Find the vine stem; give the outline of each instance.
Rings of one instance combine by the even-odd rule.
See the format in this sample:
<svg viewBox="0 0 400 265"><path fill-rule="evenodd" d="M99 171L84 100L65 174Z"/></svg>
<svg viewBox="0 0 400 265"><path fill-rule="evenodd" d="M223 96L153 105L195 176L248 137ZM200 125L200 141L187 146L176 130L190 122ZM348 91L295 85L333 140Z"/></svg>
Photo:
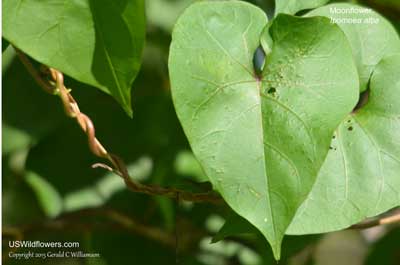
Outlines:
<svg viewBox="0 0 400 265"><path fill-rule="evenodd" d="M100 158L106 159L110 162L112 166L106 165L102 163L97 163L91 166L94 168L100 167L115 173L123 179L128 189L134 192L152 195L166 196L175 200L178 196L180 200L196 202L205 202L217 204L224 203L220 196L212 191L201 193L194 193L173 188L168 188L152 185L144 185L133 180L129 174L126 166L122 159L116 155L108 152L95 135L95 128L93 123L89 117L80 111L78 104L64 84L64 77L61 72L53 68L46 68L42 71L47 74L52 82L47 81L33 65L29 58L19 49L15 49L21 61L35 80L45 92L54 95L59 95L63 105L66 115L75 119L87 136L89 148L93 154Z"/></svg>
<svg viewBox="0 0 400 265"><path fill-rule="evenodd" d="M173 188L168 188L152 185L145 185L137 182L132 179L123 160L116 155L109 153L95 136L95 128L93 123L89 117L80 111L77 103L70 93L70 91L65 87L63 74L59 71L53 68L47 68L47 74L49 74L54 84L44 79L33 65L28 57L21 51L14 47L21 61L35 80L47 93L53 94L59 94L66 113L70 118L75 118L78 123L87 136L90 150L95 155L101 158L107 159L112 165L112 167L101 163L97 163L91 166L94 168L100 167L115 173L123 179L128 189L134 192L143 194L165 196L174 199L180 198L179 200L195 202L206 202L216 204L223 204L224 202L220 196L212 191L201 193L194 193ZM378 217L375 219L370 219L354 225L349 229L364 229L380 225L400 222L400 212L396 212L384 217Z"/></svg>
<svg viewBox="0 0 400 265"><path fill-rule="evenodd" d="M366 229L371 228L377 226L389 224L398 223L400 222L400 209L398 210L394 210L393 212L382 215L384 216L368 219L357 224L351 226L350 228L353 229Z"/></svg>

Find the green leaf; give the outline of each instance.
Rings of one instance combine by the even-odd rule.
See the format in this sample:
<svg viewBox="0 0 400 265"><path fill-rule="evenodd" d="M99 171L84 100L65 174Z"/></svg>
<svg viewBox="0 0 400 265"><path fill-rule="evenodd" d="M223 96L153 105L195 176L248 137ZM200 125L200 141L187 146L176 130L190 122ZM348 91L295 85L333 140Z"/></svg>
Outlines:
<svg viewBox="0 0 400 265"><path fill-rule="evenodd" d="M368 103L347 117L339 126L331 143L331 149L323 166L312 191L307 199L299 210L288 231L289 234L321 233L345 228L368 217L374 216L386 211L391 208L400 205L400 180L399 176L400 168L400 144L398 134L400 127L400 77L398 73L400 66L400 54L385 58L378 64L371 78Z"/></svg>
<svg viewBox="0 0 400 265"><path fill-rule="evenodd" d="M87 187L66 194L63 201L65 211L72 211L90 207L98 207L104 205L113 195L126 189L125 184L121 178L113 173L109 172L96 182ZM149 158L143 157L136 162L127 166L128 173L137 181L143 182L151 172L151 159L149 162Z"/></svg>
<svg viewBox="0 0 400 265"><path fill-rule="evenodd" d="M256 243L257 247L260 248L259 253L262 253L264 264L274 264L273 255L270 249L265 248L265 241L255 227L251 225L248 221L241 217L234 214L227 218L225 223L215 236L213 238L212 243L217 242L227 237L238 237L243 240ZM319 236L313 235L308 235L306 236L288 236L284 239L282 247L282 258L279 262L279 264L293 264L289 262L291 257L292 257L298 253L307 246L314 243L319 239Z"/></svg>
<svg viewBox="0 0 400 265"><path fill-rule="evenodd" d="M131 103L131 85L139 70L145 31L144 5L143 0L122 1L102 0L67 1L59 0L47 0L41 1L27 0L23 1L5 0L3 4L4 15L3 20L3 36L11 43L41 63L51 66L80 81L94 86L112 95L122 106L128 114L132 116Z"/></svg>
<svg viewBox="0 0 400 265"><path fill-rule="evenodd" d="M62 210L63 205L62 203L62 199L60 195L54 187L47 181L38 175L33 172L27 172L25 178L26 182L30 185L32 189L35 193L37 198L40 203L41 207L48 217L56 217Z"/></svg>
<svg viewBox="0 0 400 265"><path fill-rule="evenodd" d="M169 91L164 88L162 76L158 71L154 71L154 65L160 61L153 57L149 57L150 65L144 64L134 84L138 89L134 99L136 109L133 120L119 110L120 108L112 98L99 91L91 91L92 88L67 78L66 83L73 88L72 93L81 107L82 111L90 117L95 125L97 137L109 152L118 154L128 166L145 154L153 159L163 155L174 158L177 151L187 147L187 143L175 113ZM47 137L41 138L30 151L27 160L27 169L36 173L52 184L63 196L91 186L99 180L108 171L90 168L92 164L105 161L98 158L91 153L87 143L87 137L73 119L67 118L62 111L62 106L57 98L47 95L37 88L26 87L26 89L50 100L34 108L20 108L18 104L7 114L13 114L16 118L12 120L18 122L19 128L31 122L22 111L27 109L30 115L40 112L41 116L52 115L57 112L41 110L55 103L54 108L61 111L57 115L58 119L66 119L64 124L51 132L47 132ZM38 121L42 128L46 123L40 119ZM17 97L9 97L14 100L24 101ZM31 101L25 100L27 106ZM51 120L53 124L57 119ZM137 177L137 172L132 175Z"/></svg>
<svg viewBox="0 0 400 265"><path fill-rule="evenodd" d="M3 228L9 226L25 224L28 222L37 222L45 217L39 202L36 197L34 192L30 186L24 180L23 176L16 174L9 164L11 163L10 159L15 159L15 158L3 156L2 181L2 200Z"/></svg>
<svg viewBox="0 0 400 265"><path fill-rule="evenodd" d="M24 132L6 124L2 124L2 155L4 155L21 149L28 148L29 144L31 143L31 139L28 134Z"/></svg>
<svg viewBox="0 0 400 265"><path fill-rule="evenodd" d="M193 152L185 151L181 151L177 156L174 165L177 174L179 174L185 176L192 176L196 181L200 182L204 182L208 181L208 179L196 158L195 157L192 153Z"/></svg>
<svg viewBox="0 0 400 265"><path fill-rule="evenodd" d="M275 0L275 16L276 16L280 13L292 14L296 14L299 11L307 9L311 9L316 8L322 6L330 1L331 0Z"/></svg>
<svg viewBox="0 0 400 265"><path fill-rule="evenodd" d="M200 2L189 7L179 19L174 29L169 60L169 66L173 97L176 111L195 154L213 185L221 194L233 210L258 228L271 244L276 258L279 259L282 238L296 211L311 189L320 167L328 151L332 132L357 103L358 89L357 72L351 57L351 50L342 31L325 18L298 18L282 14L276 18L270 30L273 43L272 51L267 57L262 78L255 76L252 64L253 54L260 43L260 35L267 22L266 15L259 9L243 2Z"/></svg>
<svg viewBox="0 0 400 265"><path fill-rule="evenodd" d="M245 219L240 216L236 215L230 215L232 216L228 217L226 221L219 231L216 233L212 239L212 243L215 243L220 241L227 237L232 236L246 236L254 234L257 234L258 230L253 226Z"/></svg>
<svg viewBox="0 0 400 265"><path fill-rule="evenodd" d="M371 75L374 69L383 57L400 52L400 39L394 27L383 17L371 9L369 13L343 13L346 12L352 12L352 10L366 10L366 8L356 5L341 3L343 4L332 4L314 10L307 14L307 16L325 16L330 18L332 22L337 23L340 28L344 31L352 47L353 55L359 73L360 83L360 91L362 92L366 90ZM368 21L377 21L377 23L368 23Z"/></svg>
<svg viewBox="0 0 400 265"><path fill-rule="evenodd" d="M146 8L148 23L157 26L170 33L178 17L183 11L186 8L191 4L197 0L182 0L178 1L162 0L153 0L146 3Z"/></svg>

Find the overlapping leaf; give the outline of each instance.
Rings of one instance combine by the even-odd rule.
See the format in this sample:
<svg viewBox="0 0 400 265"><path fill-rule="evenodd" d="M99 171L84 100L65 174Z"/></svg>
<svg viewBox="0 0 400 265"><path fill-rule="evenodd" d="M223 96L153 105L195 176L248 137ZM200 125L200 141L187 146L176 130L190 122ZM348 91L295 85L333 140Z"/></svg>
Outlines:
<svg viewBox="0 0 400 265"><path fill-rule="evenodd" d="M259 229L272 245L275 256L279 258L281 240L297 209L310 191L319 170L328 151L331 135L340 122L352 110L357 100L358 85L356 68L351 57L351 49L342 31L325 18L298 18L286 15L277 16L271 28L272 51L268 56L262 78L256 76L252 66L253 53L260 44L260 36L268 20L262 11L250 5L239 2L204 2L191 5L179 19L174 29L173 40L170 51L169 65L173 96L176 110L194 152L214 186L233 209Z"/></svg>
<svg viewBox="0 0 400 265"><path fill-rule="evenodd" d="M60 70L66 74L82 82L95 86L110 94L120 103L127 113L131 115L131 85L139 69L145 29L144 23L144 5L143 0L123 1L101 0L68 1L60 0L46 0L42 1L26 0L5 0L2 5L3 9L3 36L13 44L40 62Z"/></svg>
<svg viewBox="0 0 400 265"><path fill-rule="evenodd" d="M342 3L343 4L331 4L314 10L307 14L307 16L325 16L331 19L331 23L337 23L346 35L352 48L354 59L356 63L360 78L360 91L365 91L372 72L381 59L392 54L400 53L400 39L394 27L382 16L370 9L355 5Z"/></svg>
<svg viewBox="0 0 400 265"><path fill-rule="evenodd" d="M399 73L400 65L400 54L385 58L378 65L371 78L368 103L344 120L336 131L329 153L310 195L299 210L288 231L291 234L302 234L326 232L345 228L368 217L377 215L393 207L400 205L400 138L399 134L400 126L400 77Z"/></svg>
<svg viewBox="0 0 400 265"><path fill-rule="evenodd" d="M241 217L235 214L231 214L226 220L224 224L212 240L213 243L218 242L227 238L239 238L253 242L256 242L257 245L265 245L265 239L263 239L261 235L248 221ZM278 264L291 264L290 259L292 257L311 243L317 241L319 237L318 235L306 235L304 236L287 236L283 242L282 249L282 257ZM273 255L271 250L264 247L261 253L265 260L263 264L275 264L274 260Z"/></svg>
<svg viewBox="0 0 400 265"><path fill-rule="evenodd" d="M329 0L300 0L302 1L296 0L275 0L275 15L277 15L280 13L292 14L296 14L297 12L302 10L316 8L325 4L329 2Z"/></svg>
<svg viewBox="0 0 400 265"><path fill-rule="evenodd" d="M145 155L155 159L162 157L173 157L180 150L188 147L174 110L169 92L165 90L162 75L153 69L162 62L153 50L146 53L146 59L134 84L138 89L133 101L136 108L133 119L128 118L120 109L116 102L100 91L90 91L91 87L69 79L65 80L73 87L72 94L84 111L92 120L96 128L96 136L108 150L119 155L128 166L141 157ZM31 149L27 158L27 169L34 172L52 184L63 196L86 187L92 186L107 172L97 169L93 169L89 166L99 161L89 150L86 137L74 120L67 117L62 113L62 107L56 98L44 94L38 87L27 84L23 87L18 86L17 77L12 78L9 74L7 81L14 81L7 86L7 90L13 91L12 88L28 90L33 95L47 99L41 108L37 107L37 111L51 116L53 125L57 119L65 122L46 134L46 138L41 137L36 146ZM29 133L32 126L26 127L26 122L21 124L26 114L20 112L22 103L26 105L22 98L15 97L13 117L12 121L17 120L16 127ZM29 75L25 69L21 68L20 77L29 78ZM50 106L60 112L47 112L42 109ZM42 127L47 124L48 120L34 120L40 123ZM31 116L36 113L33 108L26 109L31 112ZM6 109L9 115L11 110ZM174 162L170 162L171 168ZM32 79L31 84L35 85ZM68 163L67 168L64 163Z"/></svg>

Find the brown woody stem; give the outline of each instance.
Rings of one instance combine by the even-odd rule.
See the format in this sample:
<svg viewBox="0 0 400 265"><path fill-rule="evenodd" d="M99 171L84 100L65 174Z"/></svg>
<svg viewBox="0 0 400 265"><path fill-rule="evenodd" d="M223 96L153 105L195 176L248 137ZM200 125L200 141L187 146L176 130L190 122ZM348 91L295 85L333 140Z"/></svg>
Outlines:
<svg viewBox="0 0 400 265"><path fill-rule="evenodd" d="M26 67L28 71L34 78L39 85L47 92L53 94L57 91L59 94L67 114L69 116L76 119L82 129L87 135L90 149L94 155L109 160L113 167L99 163L92 166L95 167L100 167L111 171L122 177L128 189L134 192L152 195L166 196L172 199L180 198L180 200L196 202L205 202L217 204L223 204L222 198L217 194L212 191L203 193L194 193L172 188L167 188L151 185L144 185L133 180L130 176L123 160L116 155L107 152L95 136L95 128L89 117L80 111L77 103L64 85L64 81L63 74L59 71L49 67L49 72L56 85L55 87L41 77L30 61L28 57L18 49L16 49L20 59ZM389 216L368 220L354 225L349 228L353 229L362 229L384 224L400 222L400 213L398 212Z"/></svg>
<svg viewBox="0 0 400 265"><path fill-rule="evenodd" d="M361 222L350 227L352 229L366 229L371 228L377 226L390 224L399 223L400 221L400 210L394 210L394 211L387 213L382 216L369 219L367 219Z"/></svg>
<svg viewBox="0 0 400 265"><path fill-rule="evenodd" d="M128 189L135 192L144 194L165 196L176 200L178 193L181 200L196 202L206 202L219 204L223 202L220 196L212 191L203 193L193 193L173 188L166 188L150 185L145 185L135 182L131 177L123 160L116 155L107 152L107 151L96 137L95 134L95 126L89 117L85 114L81 112L77 103L64 84L64 77L61 72L53 68L49 68L48 71L55 84L55 86L43 79L39 72L35 68L28 57L24 53L17 49L16 50L22 62L38 84L47 92L51 94L58 94L62 102L65 111L68 116L75 119L87 136L89 147L92 153L98 157L106 159L111 163L113 167L99 163L94 165L93 167L101 167L111 171L122 177Z"/></svg>

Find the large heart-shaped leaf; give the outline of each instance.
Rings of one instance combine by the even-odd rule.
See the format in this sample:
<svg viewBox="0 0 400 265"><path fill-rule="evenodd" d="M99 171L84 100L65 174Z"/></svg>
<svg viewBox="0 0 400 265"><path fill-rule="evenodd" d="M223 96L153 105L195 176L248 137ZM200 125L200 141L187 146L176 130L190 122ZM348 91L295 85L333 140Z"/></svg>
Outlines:
<svg viewBox="0 0 400 265"><path fill-rule="evenodd" d="M362 220L367 217L375 216L393 207L400 205L400 139L399 135L400 125L400 54L385 58L378 65L371 78L368 103L344 120L336 131L335 136L332 142L330 151L318 177L315 185L310 195L299 210L288 231L291 234L298 234L319 233L342 229Z"/></svg>
<svg viewBox="0 0 400 265"><path fill-rule="evenodd" d="M350 47L345 36L337 26L331 24L327 18L298 18L287 15L278 15L271 27L272 50L266 61L262 79L256 75L252 65L253 54L260 43L260 35L267 22L266 15L259 9L243 2L200 2L189 7L179 19L174 29L169 61L169 67L175 108L194 152L214 186L233 209L259 229L271 244L276 257L279 258L281 240L297 209L309 192L328 151L330 140L334 130L356 104L358 95L358 80L356 68L352 60Z"/></svg>
<svg viewBox="0 0 400 265"><path fill-rule="evenodd" d="M60 70L66 74L80 81L94 86L110 94L120 103L127 113L131 116L131 85L139 69L145 31L144 6L143 0L122 1L102 0L44 0L40 1L32 0L3 0L3 36L14 45L40 62Z"/></svg>
<svg viewBox="0 0 400 265"><path fill-rule="evenodd" d="M400 39L394 27L383 17L374 11L360 6L343 3L341 4L331 4L314 10L307 14L307 16L325 16L330 18L332 23L337 23L346 35L352 48L354 59L356 63L360 78L360 91L366 91L371 74L375 67L380 61L384 57L400 52Z"/></svg>
<svg viewBox="0 0 400 265"><path fill-rule="evenodd" d="M329 2L331 0L279 0L275 0L275 15L278 15L279 13L296 14L297 12L302 10L316 8L325 4Z"/></svg>

